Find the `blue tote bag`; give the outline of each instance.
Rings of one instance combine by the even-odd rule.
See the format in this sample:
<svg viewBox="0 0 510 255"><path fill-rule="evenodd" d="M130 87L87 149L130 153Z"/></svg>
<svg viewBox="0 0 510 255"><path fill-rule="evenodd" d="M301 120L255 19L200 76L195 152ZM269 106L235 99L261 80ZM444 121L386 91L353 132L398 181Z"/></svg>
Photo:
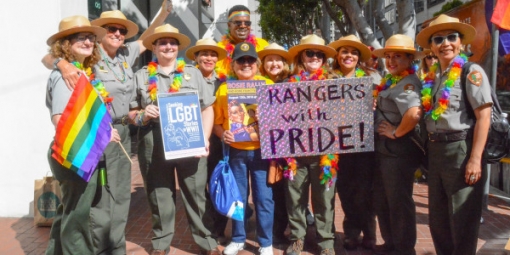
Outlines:
<svg viewBox="0 0 510 255"><path fill-rule="evenodd" d="M221 214L234 220L243 221L244 219L244 205L237 185L233 174L228 162L229 162L229 154L228 145L223 144L223 152L224 158L216 166L211 176L209 183L210 194L211 200L216 210Z"/></svg>

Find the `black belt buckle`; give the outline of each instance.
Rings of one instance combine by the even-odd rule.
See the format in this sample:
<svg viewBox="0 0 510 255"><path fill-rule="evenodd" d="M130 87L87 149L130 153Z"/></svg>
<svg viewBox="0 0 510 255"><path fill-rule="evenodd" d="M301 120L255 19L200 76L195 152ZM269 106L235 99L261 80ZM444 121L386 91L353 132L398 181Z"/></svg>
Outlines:
<svg viewBox="0 0 510 255"><path fill-rule="evenodd" d="M450 142L454 141L465 140L467 137L467 131L456 131L456 132L436 133L429 133L428 136L429 137L429 141L434 142Z"/></svg>
<svg viewBox="0 0 510 255"><path fill-rule="evenodd" d="M111 122L114 124L120 124L124 126L128 125L129 124L127 120L127 115L125 115L120 118L115 119Z"/></svg>

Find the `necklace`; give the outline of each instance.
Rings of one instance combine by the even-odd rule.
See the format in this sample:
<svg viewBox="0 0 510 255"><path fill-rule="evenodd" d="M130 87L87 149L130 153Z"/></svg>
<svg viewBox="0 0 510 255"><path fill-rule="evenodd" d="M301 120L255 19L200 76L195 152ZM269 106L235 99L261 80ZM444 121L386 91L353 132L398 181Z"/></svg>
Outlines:
<svg viewBox="0 0 510 255"><path fill-rule="evenodd" d="M109 63L108 59L103 50L102 47L98 46L100 52L104 62L105 62L107 66L113 73L116 79L122 83L124 83L126 80L126 75L125 71L123 67L120 63L119 59L117 59L117 63L122 72L122 77L118 74L113 69L109 64Z"/></svg>
<svg viewBox="0 0 510 255"><path fill-rule="evenodd" d="M149 85L148 90L150 97L153 102L157 100L157 80L158 82L157 73L157 69L158 65L157 60L154 60L149 63L147 68L148 72L148 79ZM178 58L176 64L176 68L174 72L174 76L172 84L170 85L169 92L172 93L179 91L182 84L182 74L184 71L185 62L183 58Z"/></svg>
<svg viewBox="0 0 510 255"><path fill-rule="evenodd" d="M321 173L319 177L322 184L326 185L327 190L334 185L335 180L336 182L337 175L339 155L333 154L328 154L320 156L320 161ZM294 75L289 78L289 82L311 81L320 80L324 80L326 79L325 75L327 71L324 66L311 74L302 70L301 70L299 74ZM292 181L297 171L297 162L295 158L290 157L284 159L287 161L287 165L284 169L283 175L287 178Z"/></svg>
<svg viewBox="0 0 510 255"><path fill-rule="evenodd" d="M423 87L421 91L422 97L422 104L425 111L425 117L430 115L433 120L437 120L441 114L445 112L449 104L450 93L451 89L454 85L456 80L460 77L463 65L467 62L467 57L465 54L461 54L454 59L450 70L448 73L447 80L443 83L444 87L441 91L441 97L438 101L438 104L435 109L432 109L433 105L432 98L432 88L434 84L435 77L435 73L439 65L440 64L436 63L431 67L429 72L423 81Z"/></svg>
<svg viewBox="0 0 510 255"><path fill-rule="evenodd" d="M76 67L84 72L90 80L90 82L96 90L101 97L103 101L107 106L109 111L113 97L109 97L109 93L106 89L103 83L99 79L95 79L94 74L93 75L90 67L84 68L83 64L78 62L79 61L73 61L72 64Z"/></svg>
<svg viewBox="0 0 510 255"><path fill-rule="evenodd" d="M397 83L407 76L415 73L415 69L416 68L412 67L404 71L399 75L397 76L393 76L392 74L388 74L382 79L380 84L377 86L375 90L373 90L373 98L377 98L379 93L382 91L386 90L386 89L395 87Z"/></svg>
<svg viewBox="0 0 510 255"><path fill-rule="evenodd" d="M355 70L355 77L358 78L364 77L366 75L365 71L361 70L363 69L357 68ZM335 73L341 77L344 77L343 73L339 70L335 70Z"/></svg>
<svg viewBox="0 0 510 255"><path fill-rule="evenodd" d="M231 61L232 63L232 56L235 46L236 45L232 44L233 40L230 35L230 31L228 30L227 29L227 34L223 35L222 40L222 41L225 46L225 50L227 51L227 55L224 61L225 61L225 66L226 66L230 67ZM254 35L250 33L245 41L253 45L257 50L258 43L256 38L255 35Z"/></svg>

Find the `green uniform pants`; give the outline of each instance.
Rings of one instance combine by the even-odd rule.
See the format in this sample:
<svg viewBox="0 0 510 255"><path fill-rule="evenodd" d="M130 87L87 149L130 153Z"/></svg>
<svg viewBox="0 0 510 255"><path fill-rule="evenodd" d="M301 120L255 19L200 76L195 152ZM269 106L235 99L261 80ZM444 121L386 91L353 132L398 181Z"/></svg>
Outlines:
<svg viewBox="0 0 510 255"><path fill-rule="evenodd" d="M381 235L386 244L392 246L396 250L391 254L400 255L408 255L415 254L414 248L417 236L416 229L416 211L413 197L413 191L414 173L419 166L419 151L417 146L407 137L402 137L395 140L386 138L376 140L376 169L374 179L374 206L380 229Z"/></svg>
<svg viewBox="0 0 510 255"><path fill-rule="evenodd" d="M316 156L309 157L300 157L296 158L297 162L297 171L293 181L285 179L286 185L286 203L289 220L289 224L291 231L290 240L294 241L305 238L307 225L306 220L306 212L308 203L310 186L311 186L311 202L315 219L315 224L317 232L318 244L322 249L333 248L334 244L334 232L333 228L334 222L334 210L335 182L329 190L326 185L320 183L320 178L321 170L319 165L320 157Z"/></svg>
<svg viewBox="0 0 510 255"><path fill-rule="evenodd" d="M154 148L151 162L147 174L147 190L152 214L153 230L154 236L152 240L153 249L164 250L168 251L175 232L176 196L176 183L175 176L176 172L184 204L189 225L190 226L193 238L200 248L204 250L211 250L217 247L216 241L211 236L211 232L205 225L212 223L211 213L206 208L207 160L205 157L199 158L193 157L169 160L165 160L160 127L154 127L152 131L154 142Z"/></svg>
<svg viewBox="0 0 510 255"><path fill-rule="evenodd" d="M465 169L471 150L471 141L462 141L452 142L429 142L428 150L429 154L429 220L430 228L436 251L438 255L465 255L476 254L477 241L482 209L483 190L487 174L484 168L482 171L482 177L476 184L471 186L465 183Z"/></svg>
<svg viewBox="0 0 510 255"><path fill-rule="evenodd" d="M62 195L62 202L59 206L51 229L49 242L45 254L48 255L68 255L77 254L90 255L94 254L94 247L90 227L90 212L91 206L96 190L98 171L95 171L88 183L86 182L74 172L64 167L51 157L51 145L48 154L48 159L51 170L55 178L59 181Z"/></svg>
<svg viewBox="0 0 510 255"><path fill-rule="evenodd" d="M357 153L340 155L338 176L337 183L337 190L340 199L341 205L345 215L343 222L343 228L346 239L357 240L363 231L363 240L376 240L376 233L375 235L376 226L375 215L372 204L372 198L373 194L372 186L375 164L375 153L371 152L365 153Z"/></svg>
<svg viewBox="0 0 510 255"><path fill-rule="evenodd" d="M111 142L106 148L104 152L106 164L107 182L105 186L98 185L96 195L91 212L91 222L92 234L96 250L95 254L116 255L122 255L126 254L126 250L125 229L128 217L131 195L131 164L128 157L124 153L119 144ZM128 126L117 124L113 126L118 132L121 138L121 142L127 152L131 152L131 141Z"/></svg>

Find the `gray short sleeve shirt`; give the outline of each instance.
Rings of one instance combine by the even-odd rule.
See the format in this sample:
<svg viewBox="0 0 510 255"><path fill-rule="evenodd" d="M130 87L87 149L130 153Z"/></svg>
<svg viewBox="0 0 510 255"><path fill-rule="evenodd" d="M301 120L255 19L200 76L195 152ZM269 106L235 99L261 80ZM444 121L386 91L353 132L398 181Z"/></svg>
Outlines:
<svg viewBox="0 0 510 255"><path fill-rule="evenodd" d="M397 83L395 87L386 89L386 90L380 92L377 99L377 108L375 126L378 126L382 120L387 120L394 125L398 125L401 121L404 114L410 107L416 107L421 105L420 96L422 85L420 81L416 75L412 74L405 77Z"/></svg>
<svg viewBox="0 0 510 255"><path fill-rule="evenodd" d="M134 74L132 68L140 53L140 48L138 42L134 41L126 44L118 49L116 56L112 59L103 51L101 54L101 59L94 67L94 72L97 79L101 80L109 94L113 99L110 113L113 119L119 119L128 114L129 110L129 105L132 100L134 87L133 82Z"/></svg>
<svg viewBox="0 0 510 255"><path fill-rule="evenodd" d="M72 94L72 91L68 89L65 83L59 70L53 70L51 73L47 83L46 98L46 105L50 112L50 118L54 115L62 114Z"/></svg>
<svg viewBox="0 0 510 255"><path fill-rule="evenodd" d="M435 121L429 116L425 117L426 126L428 132L448 132L466 130L474 127L475 121L468 116L465 99L463 95L460 76L454 83L454 86L451 88L448 107L444 113ZM492 104L491 90L488 78L483 69L477 64L472 64L469 69L469 75L475 75L472 79L466 78L466 92L467 100L474 110L475 109L486 104ZM448 79L449 67L445 72L441 72L440 68L438 68L432 93L434 105L433 110L437 105L437 103L441 96L445 81Z"/></svg>

